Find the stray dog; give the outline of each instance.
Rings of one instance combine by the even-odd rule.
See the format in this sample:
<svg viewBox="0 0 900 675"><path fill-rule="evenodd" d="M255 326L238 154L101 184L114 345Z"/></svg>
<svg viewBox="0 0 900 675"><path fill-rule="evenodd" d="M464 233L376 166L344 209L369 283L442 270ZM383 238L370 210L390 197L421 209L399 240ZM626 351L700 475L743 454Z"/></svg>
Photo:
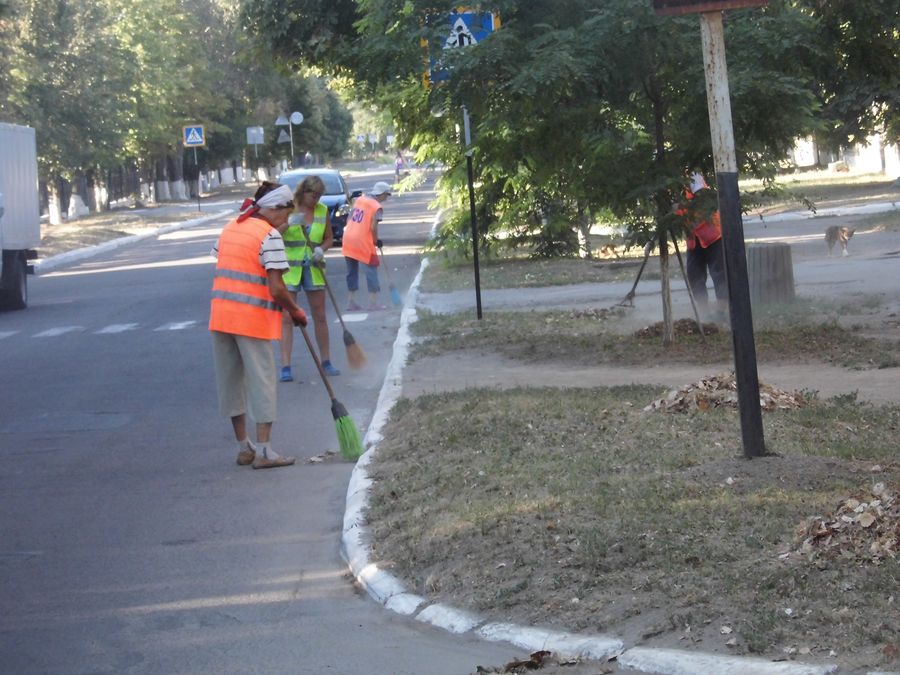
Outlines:
<svg viewBox="0 0 900 675"><path fill-rule="evenodd" d="M831 256L834 247L836 243L840 242L843 256L848 256L848 242L855 232L854 228L835 226L831 226L826 229L825 235L825 239L828 246L828 255Z"/></svg>

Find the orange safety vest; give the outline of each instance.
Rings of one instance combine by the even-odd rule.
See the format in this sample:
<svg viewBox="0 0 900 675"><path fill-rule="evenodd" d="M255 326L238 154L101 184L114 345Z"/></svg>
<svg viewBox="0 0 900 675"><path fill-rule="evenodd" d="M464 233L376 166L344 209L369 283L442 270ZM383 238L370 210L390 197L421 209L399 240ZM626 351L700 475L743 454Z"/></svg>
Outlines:
<svg viewBox="0 0 900 675"><path fill-rule="evenodd" d="M267 273L259 258L261 244L272 228L271 224L259 218L252 217L240 222L233 220L223 230L218 243L218 256L213 284L209 330L269 340L281 338L281 308L274 300L269 290Z"/></svg>
<svg viewBox="0 0 900 675"><path fill-rule="evenodd" d="M377 199L363 194L354 201L353 209L347 219L341 246L343 256L371 265L377 265L378 261L375 246L376 238L372 228L377 211L383 207Z"/></svg>
<svg viewBox="0 0 900 675"><path fill-rule="evenodd" d="M698 242L702 248L707 248L722 237L721 224L719 212L715 210L708 220L704 220L692 226L686 240L688 250L692 250L696 248ZM688 212L687 207L681 207L675 212L681 216L686 216ZM686 200L690 200L694 198L694 194L689 190L685 190L685 196Z"/></svg>

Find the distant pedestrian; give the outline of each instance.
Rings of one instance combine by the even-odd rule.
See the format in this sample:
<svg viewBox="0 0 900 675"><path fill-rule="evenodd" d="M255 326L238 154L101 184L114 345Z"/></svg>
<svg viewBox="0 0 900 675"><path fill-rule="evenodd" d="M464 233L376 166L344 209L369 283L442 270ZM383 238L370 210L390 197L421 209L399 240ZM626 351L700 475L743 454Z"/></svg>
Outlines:
<svg viewBox="0 0 900 675"><path fill-rule="evenodd" d="M284 274L284 283L295 301L300 289L305 291L313 319L315 336L323 368L328 376L340 376L340 371L331 363L329 331L326 313L326 301L324 260L325 252L333 246L334 240L328 206L319 201L325 191L324 183L319 176L311 175L304 178L298 185L294 193L295 211L283 225L278 228L283 236L290 270ZM288 382L293 380L291 365L294 326L289 314L285 312L283 317L281 343L281 366L280 381Z"/></svg>
<svg viewBox="0 0 900 675"><path fill-rule="evenodd" d="M687 252L686 257L686 274L689 287L702 317L710 317L724 322L728 305L728 289L720 217L718 210L705 209L699 204L712 195L704 178L700 173L692 173L690 188L685 190L684 200L676 212L685 218ZM711 316L708 310L707 276L712 277L717 303L717 311Z"/></svg>
<svg viewBox="0 0 900 675"><path fill-rule="evenodd" d="M401 152L397 151L394 162L395 172L395 183L399 182L401 173L404 167L404 160Z"/></svg>
<svg viewBox="0 0 900 675"><path fill-rule="evenodd" d="M363 309L355 300L359 285L359 265L363 266L369 294L369 310L387 309L385 305L378 303L378 295L380 288L377 269L379 264L377 249L381 247L382 243L378 236L378 228L383 216L382 205L391 194L391 186L385 182L376 182L370 194L360 196L355 200L343 234L342 251L347 265L348 311L358 311Z"/></svg>
<svg viewBox="0 0 900 675"><path fill-rule="evenodd" d="M259 188L252 199L245 200L239 216L226 225L211 253L217 259L213 284L209 327L212 335L219 404L222 415L230 417L239 449L236 463L258 469L282 467L294 464L295 458L281 456L272 449L271 433L276 414L276 368L271 342L281 338L282 310L287 311L295 325L306 326L307 318L284 285L282 275L289 267L282 237L277 228L285 223L294 206L292 193L288 187L266 181ZM256 423L256 444L250 441L247 431L247 412Z"/></svg>

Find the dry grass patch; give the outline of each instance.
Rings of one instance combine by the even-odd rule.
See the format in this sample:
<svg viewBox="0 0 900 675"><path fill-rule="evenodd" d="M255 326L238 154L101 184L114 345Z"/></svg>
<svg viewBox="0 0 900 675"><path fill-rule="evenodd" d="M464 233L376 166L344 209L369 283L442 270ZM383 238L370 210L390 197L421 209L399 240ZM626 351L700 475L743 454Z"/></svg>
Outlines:
<svg viewBox="0 0 900 675"><path fill-rule="evenodd" d="M631 281L635 278L642 258L615 260L568 258L532 259L524 255L490 259L481 259L479 267L479 280L483 289L543 287L581 283L598 283L622 281ZM420 287L423 292L444 292L474 288L474 276L472 261L452 262L434 256ZM650 270L650 264L641 277L645 279L659 278L658 270Z"/></svg>
<svg viewBox="0 0 900 675"><path fill-rule="evenodd" d="M415 592L496 618L590 632L611 631L635 642L780 657L801 652L805 659L826 659L832 650L846 665L884 665L883 651L900 633L897 603L898 559L888 556L878 564L853 556L810 559L782 555L798 548L797 527L816 515L826 517L852 495L880 481L896 494L900 485L897 440L900 435L900 407L860 405L851 397L811 401L804 408L765 414L766 438L774 456L748 461L740 458L737 412L723 408L677 414L641 411L665 391L652 387L632 386L583 390L544 389L474 390L398 402L370 472L374 480L369 516L375 559L406 580Z"/></svg>

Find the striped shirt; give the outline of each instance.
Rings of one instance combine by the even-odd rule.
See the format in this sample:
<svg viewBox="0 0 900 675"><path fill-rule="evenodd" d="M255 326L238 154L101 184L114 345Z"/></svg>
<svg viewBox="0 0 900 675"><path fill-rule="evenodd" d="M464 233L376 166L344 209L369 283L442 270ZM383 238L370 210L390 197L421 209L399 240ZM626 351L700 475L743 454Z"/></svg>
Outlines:
<svg viewBox="0 0 900 675"><path fill-rule="evenodd" d="M286 255L284 243L282 236L276 229L272 228L261 244L259 252L260 264L267 270L286 270L290 268ZM211 255L217 259L218 255L218 240L211 250Z"/></svg>

